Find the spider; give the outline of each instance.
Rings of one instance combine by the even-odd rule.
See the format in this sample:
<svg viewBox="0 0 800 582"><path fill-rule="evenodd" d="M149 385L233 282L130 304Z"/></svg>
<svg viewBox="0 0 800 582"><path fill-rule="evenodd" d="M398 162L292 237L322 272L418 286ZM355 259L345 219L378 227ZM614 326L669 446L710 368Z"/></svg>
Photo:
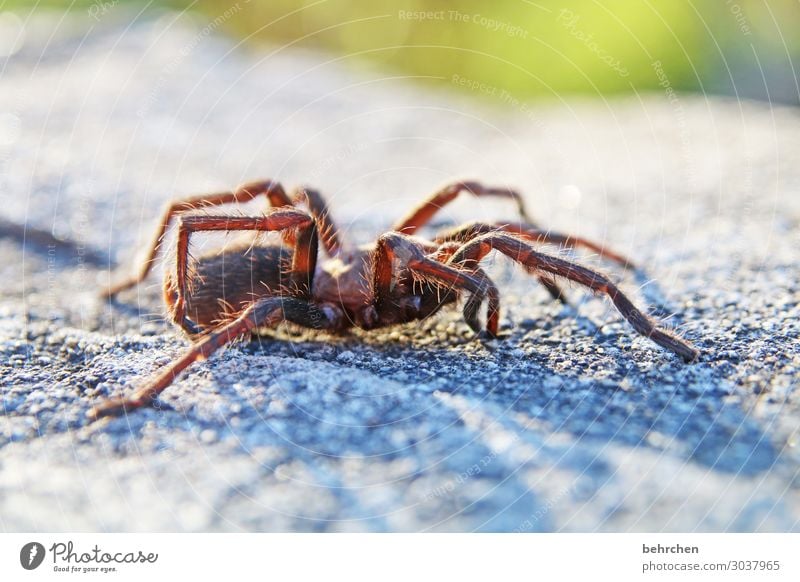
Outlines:
<svg viewBox="0 0 800 582"><path fill-rule="evenodd" d="M130 396L106 400L88 411L90 420L116 415L152 404L182 371L240 337L287 321L304 327L337 333L355 327L367 330L424 319L463 297L463 315L470 328L494 338L498 336L500 301L498 289L481 267L481 261L494 250L517 262L541 282L554 299L565 301L556 276L607 295L634 330L689 362L697 358L698 352L691 344L658 327L605 275L566 259L540 251L538 244L547 243L591 250L606 259L631 268L629 260L586 239L539 229L528 216L520 193L471 181L458 181L441 188L367 246L350 247L341 239L324 199L317 190L301 187L288 194L278 182L269 180L245 184L232 191L191 197L170 204L162 217L148 255L137 275L104 289L106 299L139 284L149 275L169 226L177 219L177 253L175 270L164 277L164 297L170 319L193 339L193 345ZM519 220L499 223L472 222L440 232L432 240L414 236L441 208L465 192L478 197L503 197L516 203ZM199 258L190 266L190 238L195 232L233 231L277 232L282 240L271 243L252 238ZM249 217L192 213L221 205L247 202L263 195L271 206L263 215ZM485 327L480 324L479 309L487 303ZM318 262L318 245L328 257Z"/></svg>

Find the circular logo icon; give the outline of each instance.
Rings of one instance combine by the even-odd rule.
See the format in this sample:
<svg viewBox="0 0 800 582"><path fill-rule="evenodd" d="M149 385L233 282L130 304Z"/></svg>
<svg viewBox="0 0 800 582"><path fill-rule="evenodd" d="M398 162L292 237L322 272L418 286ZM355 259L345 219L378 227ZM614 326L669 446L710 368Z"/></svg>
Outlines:
<svg viewBox="0 0 800 582"><path fill-rule="evenodd" d="M20 562L23 568L27 570L33 570L40 566L45 557L45 549L43 545L37 542L30 542L23 546L20 552Z"/></svg>

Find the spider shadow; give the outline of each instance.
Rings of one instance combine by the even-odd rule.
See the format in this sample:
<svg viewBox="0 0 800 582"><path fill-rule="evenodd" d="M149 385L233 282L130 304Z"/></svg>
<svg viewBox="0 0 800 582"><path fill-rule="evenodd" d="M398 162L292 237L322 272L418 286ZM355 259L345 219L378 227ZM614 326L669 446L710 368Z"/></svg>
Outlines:
<svg viewBox="0 0 800 582"><path fill-rule="evenodd" d="M67 269L81 267L104 268L108 269L116 267L116 263L110 251L104 252L76 241L55 236L52 232L27 225L22 225L0 217L0 239L10 240L20 245L23 252L29 252L46 260L49 266L60 269Z"/></svg>
<svg viewBox="0 0 800 582"><path fill-rule="evenodd" d="M136 319L142 324L155 324L165 331L174 329L173 325L169 322L164 313L154 310L153 306L159 302L147 299L140 302L133 302L126 300L121 300L115 297L112 298L102 298L97 300L104 302L107 307L111 309L116 313L124 316L130 319Z"/></svg>
<svg viewBox="0 0 800 582"><path fill-rule="evenodd" d="M641 366L629 355L615 358L616 369L608 375L609 368L599 370L589 364L555 368L546 354L537 354L523 363L505 358L494 374L487 375L469 358L448 351L443 357L449 364L440 369L439 376L458 382L452 390L478 410L489 404L517 417L516 423L523 429L530 424L545 427L555 432L566 432L579 441L599 444L614 443L636 448L643 447L703 465L716 472L732 474L755 475L770 471L778 460L778 453L763 426L737 404L725 401L736 391L733 381L720 375L709 361L686 366L670 360L672 356L665 355L657 366Z"/></svg>
<svg viewBox="0 0 800 582"><path fill-rule="evenodd" d="M337 393L339 406L358 411L358 399L365 398L387 412L385 417L355 416L355 426L337 425L334 438L324 414L331 404L317 401L327 397L325 390L315 392L311 408L273 415L268 399L261 402L240 401L240 405L257 408L259 422L237 431L236 438L244 442L268 432L275 442L291 445L291 456L322 450L323 457L307 457L308 463L324 463L324 457L343 453L375 457L376 450L392 451L391 434L416 434L422 426L430 437L409 446L429 455L431 446L438 451L437 462L403 478L402 484L439 482L444 467L457 476L482 460L490 460L471 483L489 478L496 488L481 501L467 500L473 510L486 531L509 531L519 527L523 516L544 513L530 528L545 531L550 527L546 512L535 511L552 501L525 484L526 468L550 464L576 476L572 498L591 497L606 483L619 482L618 467L601 454L609 445L650 452L649 458L700 466L719 475L753 477L772 471L779 457L763 425L727 398L736 390L733 379L718 371L711 358L688 366L650 347L609 357L610 345L605 352L567 366L546 349L529 350L524 359L513 353L531 346L522 333L514 333L505 341L478 341L467 334L445 345L430 342L421 348L416 339L388 341L384 338L338 337L335 341L272 337L236 347L257 362L260 356L280 357L279 367L293 368L292 359L320 362L330 376L346 378L354 371L373 378L374 395ZM263 382L279 384L289 401L306 392L302 370L296 370L285 387L280 374ZM512 437L514 445L499 455L493 448L498 428ZM456 501L438 493L429 503L434 507ZM224 372L211 371L218 384L230 383ZM536 452L523 458L516 442ZM391 462L395 453L382 452L377 460ZM641 351L649 352L649 360L641 362ZM400 449L398 456L419 454ZM364 430L374 423L378 429Z"/></svg>
<svg viewBox="0 0 800 582"><path fill-rule="evenodd" d="M636 448L642 447L705 466L718 473L755 475L770 471L778 460L778 452L761 424L730 398L738 389L733 373L715 365L713 354L707 355L697 363L685 365L670 354L648 350L647 362L638 361L639 350L621 353L615 346L607 348L600 358L570 356L571 362L539 348L522 359L512 355L529 346L523 334L513 333L507 340L481 341L481 350L464 350L477 340L471 337L461 338L442 348L432 341L422 348L413 344L369 342L366 347L375 357L363 369L373 374L379 383L382 379L405 382L412 390L415 385L428 385L434 378L437 392L455 395L469 403L476 410L491 409L558 432L566 432L581 442L614 443ZM344 338L337 350L364 350L364 345ZM251 345L248 349L256 353L270 353L270 344ZM307 353L315 349L313 343L305 343L303 349ZM606 342L597 338L598 347ZM436 405L429 395L428 404Z"/></svg>

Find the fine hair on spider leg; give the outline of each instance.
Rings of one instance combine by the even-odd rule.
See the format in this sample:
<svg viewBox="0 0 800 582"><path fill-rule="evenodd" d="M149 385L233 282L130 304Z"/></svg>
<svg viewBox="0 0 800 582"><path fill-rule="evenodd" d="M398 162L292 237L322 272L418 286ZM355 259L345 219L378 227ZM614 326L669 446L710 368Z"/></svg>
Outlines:
<svg viewBox="0 0 800 582"><path fill-rule="evenodd" d="M665 348L675 353L688 362L694 361L699 355L698 350L688 342L677 337L668 331L661 329L633 304L631 300L612 282L602 274L562 258L551 256L536 250L531 244L517 236L501 232L491 232L479 236L464 244L450 259L451 263L462 264L472 262L477 265L490 251L495 250L531 269L548 273L576 282L594 291L608 295L620 313L634 328L637 332Z"/></svg>
<svg viewBox="0 0 800 582"><path fill-rule="evenodd" d="M320 309L304 300L294 298L276 297L263 299L253 303L233 320L212 331L190 347L178 358L164 368L145 385L130 396L110 399L92 408L87 414L89 420L96 420L103 417L120 415L152 404L159 394L172 384L176 377L193 363L205 360L221 348L240 338L260 326L272 326L283 320L293 320L317 328L323 328L333 321L331 313Z"/></svg>
<svg viewBox="0 0 800 582"><path fill-rule="evenodd" d="M102 290L101 296L108 299L112 298L121 292L139 284L149 275L155 263L167 232L176 217L199 210L230 204L238 204L250 201L263 194L273 208L293 205L291 201L280 184L272 180L262 180L241 185L236 190L191 196L170 202L165 208L146 256L139 269L138 273L109 286Z"/></svg>

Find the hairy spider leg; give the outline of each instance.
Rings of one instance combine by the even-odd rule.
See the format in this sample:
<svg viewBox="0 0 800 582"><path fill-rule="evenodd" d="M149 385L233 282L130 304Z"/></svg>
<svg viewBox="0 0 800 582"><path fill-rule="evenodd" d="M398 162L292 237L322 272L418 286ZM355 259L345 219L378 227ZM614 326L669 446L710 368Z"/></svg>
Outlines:
<svg viewBox="0 0 800 582"><path fill-rule="evenodd" d="M292 260L285 287L293 297L310 300L318 251L318 237L316 223L312 216L296 208L280 208L269 211L266 215L255 217L225 216L184 216L179 219L176 261L176 295L171 311L172 320L193 335L200 331L195 324L186 317L186 299L189 289L189 250L191 235L196 232L211 231L262 231L260 232L294 230Z"/></svg>
<svg viewBox="0 0 800 582"><path fill-rule="evenodd" d="M198 195L170 202L164 211L153 240L149 246L147 255L137 274L110 285L100 293L102 297L111 298L123 291L140 284L150 273L155 263L164 238L170 225L175 217L188 212L203 209L234 203L246 203L260 195L264 195L272 207L292 206L292 202L278 182L271 180L263 180L245 184L231 191Z"/></svg>
<svg viewBox="0 0 800 582"><path fill-rule="evenodd" d="M454 241L462 243L481 235L499 231L513 234L535 243L543 243L559 245L569 249L582 248L595 252L601 257L628 269L635 269L633 262L628 258L590 240L572 235L543 230L527 223L497 222L492 224L477 221L473 221L438 233L434 239L438 243L450 242Z"/></svg>
<svg viewBox="0 0 800 582"><path fill-rule="evenodd" d="M336 320L342 315L329 307L323 309L304 299L287 297L267 297L254 302L230 322L217 328L189 348L178 358L163 369L142 387L129 396L110 399L102 402L88 411L87 417L92 421L109 416L116 416L153 404L158 395L171 385L179 374L192 364L206 359L219 349L259 327L274 327L286 319L314 329L324 329L336 326Z"/></svg>
<svg viewBox="0 0 800 582"><path fill-rule="evenodd" d="M459 181L447 185L430 196L393 225L392 230L408 235L412 235L421 227L427 224L439 210L456 199L463 192L467 192L477 197L491 196L511 199L517 204L518 212L523 221L527 223L533 223L527 213L522 195L518 192L512 189L504 187L489 187L475 181Z"/></svg>
<svg viewBox="0 0 800 582"><path fill-rule="evenodd" d="M303 186L297 189L293 192L292 201L295 205L299 204L303 204L317 221L320 240L325 251L329 257L334 257L338 256L342 248L342 241L337 227L332 217L326 200L318 190Z"/></svg>
<svg viewBox="0 0 800 582"><path fill-rule="evenodd" d="M477 317L477 312L484 299L488 298L487 331L493 335L497 334L499 319L499 293L496 287L486 275L481 272L467 272L456 265L446 265L425 254L425 243L409 236L398 233L387 233L379 237L376 245L373 272L373 300L378 317L382 317L404 307L391 301L391 293L400 270L406 267L416 279L445 286L453 291L470 293L463 309L465 319L474 331L479 332L481 327ZM394 268L397 261L399 269Z"/></svg>
<svg viewBox="0 0 800 582"><path fill-rule="evenodd" d="M417 229L428 223L439 210L456 199L461 192L468 192L477 197L490 196L508 198L512 200L517 204L519 216L525 223L535 227L526 210L523 197L518 191L504 187L489 187L475 181L459 181L448 185L433 194L393 226L392 230L406 234L414 234ZM566 296L557 284L552 279L542 276L539 280L553 298L562 302L566 302Z"/></svg>
<svg viewBox="0 0 800 582"><path fill-rule="evenodd" d="M518 237L507 233L492 232L477 237L467 242L451 256L449 263L467 267L471 264L478 264L490 251L495 250L521 264L534 273L543 271L579 283L594 291L607 294L621 314L633 327L637 332L678 355L688 362L696 360L700 353L693 345L660 328L633 304L631 300L605 276L598 272L569 261L537 251L530 243Z"/></svg>

